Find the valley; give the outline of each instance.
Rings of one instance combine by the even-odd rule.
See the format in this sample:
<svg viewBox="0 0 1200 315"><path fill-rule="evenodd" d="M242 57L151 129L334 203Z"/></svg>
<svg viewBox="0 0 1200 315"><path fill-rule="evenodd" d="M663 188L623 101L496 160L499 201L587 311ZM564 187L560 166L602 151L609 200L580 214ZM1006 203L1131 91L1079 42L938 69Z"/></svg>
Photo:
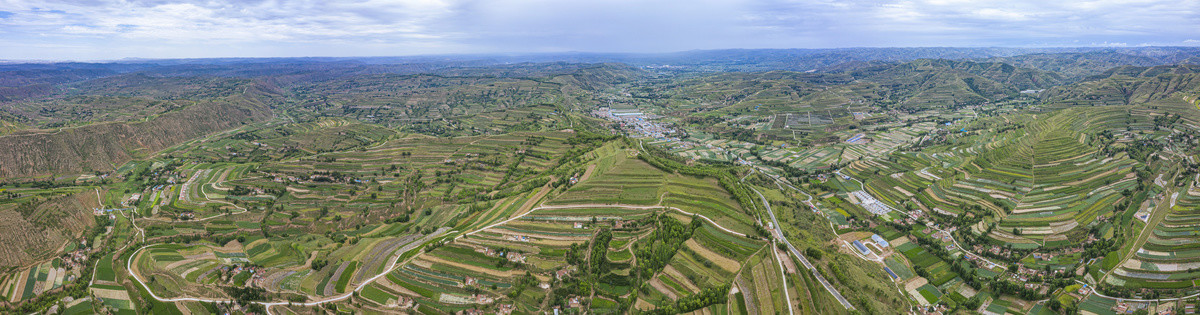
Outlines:
<svg viewBox="0 0 1200 315"><path fill-rule="evenodd" d="M744 63L698 62L700 55L671 55L674 67L643 57L554 62L505 62L463 59L326 61L265 59L203 65L138 62L59 66L31 65L22 71L0 71L8 84L0 92L0 271L0 313L119 314L511 314L902 314L1120 314L1133 310L1181 310L1198 303L1200 186L1197 66L1183 63L1200 50L1181 49L1176 56L1130 63L1075 64L1082 57L1108 62L1133 58L1124 49L999 56L962 48L963 58L941 58L947 51L932 48L879 59L889 48L797 57L770 50L739 52L757 57Z"/></svg>

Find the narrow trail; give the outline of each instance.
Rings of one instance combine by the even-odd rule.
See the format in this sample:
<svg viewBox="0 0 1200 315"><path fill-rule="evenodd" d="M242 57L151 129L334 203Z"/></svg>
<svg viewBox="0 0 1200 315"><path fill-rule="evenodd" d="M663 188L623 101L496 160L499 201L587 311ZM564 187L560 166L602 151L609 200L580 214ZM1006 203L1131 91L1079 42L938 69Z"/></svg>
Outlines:
<svg viewBox="0 0 1200 315"><path fill-rule="evenodd" d="M1007 268L1008 264L1000 264L992 261L980 255L969 251L958 243L955 237L949 231L938 228L927 222L924 224L929 228L946 234L950 238L952 243L962 252L974 258L987 263L991 267L1000 267ZM840 174L840 169L834 173L843 176L844 176L859 183L864 188L863 191L869 195L871 193L865 190L865 185L860 181L852 177ZM905 213L915 220L917 219L915 216Z"/></svg>
<svg viewBox="0 0 1200 315"><path fill-rule="evenodd" d="M1094 295L1098 297L1120 302L1170 302L1182 300L1186 300L1195 298L1200 297L1200 293L1198 293L1186 296L1174 298L1148 299L1128 298L1124 298L1108 296L1098 292L1094 289L1089 292L1088 296L1089 295ZM1074 280L1076 283L1088 285L1087 284L1078 280Z"/></svg>
<svg viewBox="0 0 1200 315"><path fill-rule="evenodd" d="M781 226L778 222L768 201L757 189L751 186L747 186L759 196L775 228L772 230L778 240L785 244L788 250L792 255L796 256L803 266L807 268L824 288L841 303L843 307L849 310L855 310L856 308L834 287L825 279L802 253L794 247L782 232ZM810 198L804 201L812 207L811 203L812 197L806 193L803 193ZM764 174L768 174L753 168L752 171L757 171ZM749 174L740 180L744 182L745 178L749 177Z"/></svg>
<svg viewBox="0 0 1200 315"><path fill-rule="evenodd" d="M1136 254L1139 249L1145 244L1153 233L1153 231L1165 218L1175 203L1175 199L1178 195L1178 192L1173 192L1170 203L1167 202L1165 195L1173 191L1169 189L1163 192L1164 196L1163 200L1157 202L1150 215L1146 224L1138 235L1131 247L1129 252L1125 254L1115 267L1105 273L1097 282L1104 282L1109 276L1123 265Z"/></svg>
<svg viewBox="0 0 1200 315"><path fill-rule="evenodd" d="M788 307L789 315L794 315L793 305L792 307L793 302L790 296L789 288L787 281L787 274L785 270L781 259L775 247L777 243L775 240L772 240L772 247L771 251L775 258L778 263L781 274L782 282L782 290L784 293L785 303Z"/></svg>
<svg viewBox="0 0 1200 315"><path fill-rule="evenodd" d="M842 306L849 310L857 309L830 283L824 278L802 253L795 248L786 237L779 228L773 230L776 237L784 243L788 249L805 267L811 271L813 275L824 288L837 299ZM755 188L747 186L759 196L765 207L773 223L776 227L780 226L769 203L764 196Z"/></svg>
<svg viewBox="0 0 1200 315"><path fill-rule="evenodd" d="M577 204L573 205L539 206L531 209L517 216L456 236L454 240L505 224L524 217L539 210L585 208L597 208L648 209L664 209L678 212L688 216L694 216L704 219L723 231L735 235L746 237L746 234L734 231L718 224L711 219L705 216L688 212L675 207L663 206L645 206L614 204ZM264 302L258 301L249 303L265 306L267 313L271 315L270 307L287 305L298 306L314 306L348 299L354 292L358 292L376 280L395 270L398 266L399 258L407 253L420 248L420 246L415 246L411 249L396 253L387 266L381 273L369 278L347 293L318 299L308 302L288 302L284 301L272 302ZM126 262L126 268L135 281L147 291L151 297L160 302L206 302L211 303L234 302L230 299L204 298L190 297L165 298L154 292L132 268L132 263L145 249L164 244L150 244L142 247L135 251ZM445 233L442 229L435 233L425 237L422 244L427 242Z"/></svg>
<svg viewBox="0 0 1200 315"><path fill-rule="evenodd" d="M747 235L727 228L722 226L706 216L685 211L677 207L656 205L652 206L626 205L622 204L575 204L571 205L542 206L532 209L521 217L538 210L564 209L587 208L616 208L641 210L660 209L672 210L688 216L695 216L701 218L725 232L738 236L747 237ZM515 217L504 222L510 221L520 218ZM500 224L494 224L494 226Z"/></svg>
<svg viewBox="0 0 1200 315"><path fill-rule="evenodd" d="M784 185L785 186L807 197L804 201L813 211L816 211L816 206L812 203L813 197L808 193L803 191L776 175L767 173L760 169L757 169L758 172L769 177L774 180L775 184L782 190ZM896 282L892 282L896 288L898 293L902 296L906 295ZM831 230L836 234L836 229L833 225L832 221L826 220ZM867 260L871 260L864 257L859 257ZM908 299L904 299L907 303ZM911 310L911 302L909 306Z"/></svg>
<svg viewBox="0 0 1200 315"><path fill-rule="evenodd" d="M447 232L448 228L443 228L414 242L415 246L398 249L392 256L387 266L378 274L361 282L354 289L342 294L320 298L306 302L272 301L256 301L248 303L264 306L268 315L272 314L271 306L314 306L346 300L366 287L399 267L401 257L414 250L420 250L423 245L452 231ZM684 215L701 218L724 232L737 236L748 237L746 234L732 230L719 224L714 220L706 216L686 211L677 207L657 205L649 206L618 204L574 204L570 205L540 205L513 217L456 236L451 240L455 240L520 219L540 210L589 208L614 208L643 210L662 209L677 212ZM171 298L160 297L132 267L132 262L140 257L145 249L166 244L165 243L145 245L137 249L126 261L126 269L137 284L146 290L150 297L158 301L167 303L182 302L230 303L233 299L193 297L186 296ZM852 310L856 309L836 289L823 278L801 253L797 250L776 230L784 244L786 244L791 253L799 258L802 263L811 270L813 274L822 284L846 308ZM203 221L226 215L246 212L246 209L228 202L209 200L208 202L226 203L238 208L241 212L220 214L196 220ZM774 215L764 196L755 189L774 222ZM785 291L788 296L789 314L794 314L790 300L790 294ZM134 224L144 239L145 235L144 231ZM535 200L539 199L543 192L539 192ZM639 139L639 148L645 150Z"/></svg>
<svg viewBox="0 0 1200 315"><path fill-rule="evenodd" d="M388 265L379 274L367 279L350 291L342 294L323 298L308 302L265 302L257 301L249 303L264 306L267 314L271 314L271 307L288 305L295 306L314 306L348 299L356 292L360 291L368 285L398 268L399 259L409 252L420 249L422 245L446 233L447 228L443 228L422 238L421 245L413 246L409 249L394 253ZM232 299L197 298L192 297L165 298L156 294L132 268L132 263L145 249L165 244L150 244L142 247L135 251L126 262L126 269L138 284L144 288L151 297L160 302L190 302L225 303L233 303Z"/></svg>

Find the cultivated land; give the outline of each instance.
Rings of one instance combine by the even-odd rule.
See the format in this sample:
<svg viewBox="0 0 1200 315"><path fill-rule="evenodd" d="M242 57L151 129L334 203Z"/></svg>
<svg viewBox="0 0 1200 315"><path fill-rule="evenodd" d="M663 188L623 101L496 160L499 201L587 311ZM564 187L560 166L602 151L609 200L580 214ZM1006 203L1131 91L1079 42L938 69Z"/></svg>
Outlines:
<svg viewBox="0 0 1200 315"><path fill-rule="evenodd" d="M897 51L856 50L784 59L777 52L751 51L741 64L676 55L678 67L628 60L617 63L502 63L461 60L345 63L306 59L283 65L271 63L118 66L59 64L0 72L0 138L0 176L0 313L235 314L519 313L876 314L918 313L1109 314L1137 311L1186 310L1200 295L1200 179L1196 159L1200 120L1200 67L1161 56L1128 66L1042 64L1045 59L1077 60L1070 53L946 60L919 48L904 57L877 59ZM1177 58L1200 55L1198 50L1177 49Z"/></svg>

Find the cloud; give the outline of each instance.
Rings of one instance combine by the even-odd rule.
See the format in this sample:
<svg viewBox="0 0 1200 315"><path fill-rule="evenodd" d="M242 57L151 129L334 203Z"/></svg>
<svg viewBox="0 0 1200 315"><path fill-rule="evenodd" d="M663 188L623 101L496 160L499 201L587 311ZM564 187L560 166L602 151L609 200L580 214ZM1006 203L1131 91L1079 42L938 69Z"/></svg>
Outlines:
<svg viewBox="0 0 1200 315"><path fill-rule="evenodd" d="M973 14L982 19L1009 21L1024 21L1029 19L1029 16L1025 13L992 8L983 8L972 12Z"/></svg>
<svg viewBox="0 0 1200 315"><path fill-rule="evenodd" d="M1200 37L1200 1L1146 0L1095 0L1073 1L1020 0L1000 1L940 0L583 0L365 0L336 1L308 0L188 0L180 1L134 0L34 1L0 0L0 41L9 44L0 54L0 58L52 58L77 59L137 57L297 56L322 55L390 55L452 53L587 51L655 52L697 49L738 48L811 48L869 46L1074 46L1083 43L1178 43L1198 45L1190 41ZM54 45L74 45L82 49L52 50Z"/></svg>

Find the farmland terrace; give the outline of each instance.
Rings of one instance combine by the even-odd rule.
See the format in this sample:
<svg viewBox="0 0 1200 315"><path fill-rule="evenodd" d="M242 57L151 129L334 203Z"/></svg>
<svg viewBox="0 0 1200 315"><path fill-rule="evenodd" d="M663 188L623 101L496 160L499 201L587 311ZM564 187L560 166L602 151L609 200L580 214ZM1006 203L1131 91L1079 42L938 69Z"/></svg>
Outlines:
<svg viewBox="0 0 1200 315"><path fill-rule="evenodd" d="M1200 251L1200 109L1195 49L1169 48L1028 53L940 49L716 52L645 56L573 56L570 62L526 62L553 58L310 59L23 65L0 66L0 144L0 205L0 313L129 314L519 313L680 314L1115 313L1138 309L1184 309L1196 299Z"/></svg>

